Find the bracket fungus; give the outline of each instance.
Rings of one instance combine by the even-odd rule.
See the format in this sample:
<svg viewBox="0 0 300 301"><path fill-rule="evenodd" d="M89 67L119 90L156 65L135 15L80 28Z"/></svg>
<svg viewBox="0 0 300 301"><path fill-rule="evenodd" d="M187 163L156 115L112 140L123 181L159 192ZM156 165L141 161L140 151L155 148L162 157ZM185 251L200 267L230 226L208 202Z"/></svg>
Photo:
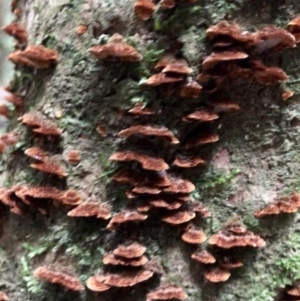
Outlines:
<svg viewBox="0 0 300 301"><path fill-rule="evenodd" d="M149 292L146 296L146 301L163 300L183 300L187 298L187 295L181 287L177 285L171 284L162 284L157 288Z"/></svg>
<svg viewBox="0 0 300 301"><path fill-rule="evenodd" d="M143 135L148 136L161 137L165 139L170 143L173 144L177 144L180 142L171 131L167 128L162 126L160 127L156 127L149 125L135 125L137 126L132 126L121 131L118 134L119 137L127 138L131 136L132 135Z"/></svg>
<svg viewBox="0 0 300 301"><path fill-rule="evenodd" d="M220 267L228 270L238 268L243 266L243 263L239 260L233 257L223 256L219 262L218 262Z"/></svg>
<svg viewBox="0 0 300 301"><path fill-rule="evenodd" d="M183 121L189 121L208 122L213 121L219 118L219 115L212 111L213 110L203 109L199 109L201 110L197 110L184 117L183 116Z"/></svg>
<svg viewBox="0 0 300 301"><path fill-rule="evenodd" d="M182 168L190 168L195 167L199 165L203 165L207 162L204 159L199 156L190 156L178 154L179 155L176 155L175 159L172 164L174 166L176 166Z"/></svg>
<svg viewBox="0 0 300 301"><path fill-rule="evenodd" d="M115 249L113 250L113 254L120 257L128 258L128 259L132 258L136 258L142 256L146 251L146 247L136 242L134 242L132 243L120 245Z"/></svg>
<svg viewBox="0 0 300 301"><path fill-rule="evenodd" d="M195 213L191 211L185 210L178 210L168 214L166 217L162 218L162 221L172 225L177 225L186 223L190 221L195 218Z"/></svg>
<svg viewBox="0 0 300 301"><path fill-rule="evenodd" d="M155 65L154 70L163 72L164 73L168 73L182 75L187 75L193 71L188 65L186 61L182 59L177 58L171 54L166 54L158 61L159 62Z"/></svg>
<svg viewBox="0 0 300 301"><path fill-rule="evenodd" d="M216 262L216 259L212 254L205 250L198 250L193 253L192 252L191 258L198 262L202 263L203 264L212 264Z"/></svg>
<svg viewBox="0 0 300 301"><path fill-rule="evenodd" d="M11 53L8 57L9 60L18 65L22 65L39 69L45 69L49 68L58 62L58 53L54 50L45 48L44 46L40 45L32 45L34 46L29 46L29 47L22 51L16 51Z"/></svg>
<svg viewBox="0 0 300 301"><path fill-rule="evenodd" d="M87 278L86 285L91 291L96 292L101 292L106 291L112 287L104 283L106 279L106 276L101 274Z"/></svg>
<svg viewBox="0 0 300 301"><path fill-rule="evenodd" d="M9 299L8 295L4 292L0 291L0 301L8 301Z"/></svg>
<svg viewBox="0 0 300 301"><path fill-rule="evenodd" d="M106 228L110 230L113 230L118 226L122 224L125 224L129 222L140 222L145 220L149 216L145 215L144 215L136 211L131 210L128 210L120 212L113 216Z"/></svg>
<svg viewBox="0 0 300 301"><path fill-rule="evenodd" d="M183 81L183 77L177 77L168 75L162 72L161 73L155 74L148 78L144 83L145 85L152 86L160 86L158 85L173 83Z"/></svg>
<svg viewBox="0 0 300 301"><path fill-rule="evenodd" d="M136 1L134 4L134 11L138 18L144 21L145 21L151 18L153 12L155 11L156 7L152 0L136 0Z"/></svg>
<svg viewBox="0 0 300 301"><path fill-rule="evenodd" d="M78 278L62 272L56 271L52 269L45 266L42 266L37 268L34 272L34 276L37 278L46 282L51 282L49 283L57 284L68 290L77 291L83 291L84 287L81 282Z"/></svg>
<svg viewBox="0 0 300 301"><path fill-rule="evenodd" d="M74 210L69 211L67 215L71 217L95 217L99 219L102 219L107 220L111 218L111 210L109 206L102 204L94 202L88 201L80 203L76 208L72 209Z"/></svg>
<svg viewBox="0 0 300 301"><path fill-rule="evenodd" d="M67 153L66 159L70 164L75 165L79 164L81 160L81 157L79 152L75 150L72 150Z"/></svg>
<svg viewBox="0 0 300 301"><path fill-rule="evenodd" d="M211 132L212 133L199 134L197 137L191 138L187 141L185 145L185 149L189 149L202 145L213 143L218 141L219 140L219 136L217 133Z"/></svg>
<svg viewBox="0 0 300 301"><path fill-rule="evenodd" d="M27 44L28 36L26 30L22 27L16 22L13 22L8 25L2 28L3 31L9 35L15 38L21 45L25 45Z"/></svg>
<svg viewBox="0 0 300 301"><path fill-rule="evenodd" d="M55 123L48 119L41 113L36 111L32 111L32 112L27 113L17 119L22 122L20 123L31 127L33 127L33 132L45 135L56 136L61 136L62 132L61 129L58 128Z"/></svg>
<svg viewBox="0 0 300 301"><path fill-rule="evenodd" d="M117 58L124 62L134 62L141 61L143 57L135 48L130 45L126 43L124 37L117 33L116 33L108 40L107 44L94 46L88 49L88 52L93 56L98 59L104 59L110 57L112 57Z"/></svg>
<svg viewBox="0 0 300 301"><path fill-rule="evenodd" d="M192 244L201 244L206 241L207 238L205 234L202 229L197 227L193 225L189 225L184 231L181 237L182 240L187 243Z"/></svg>
<svg viewBox="0 0 300 301"><path fill-rule="evenodd" d="M300 16L297 16L288 23L287 28L287 29L295 38L296 43L299 43L300 41Z"/></svg>
<svg viewBox="0 0 300 301"><path fill-rule="evenodd" d="M109 159L113 161L136 161L140 163L143 169L147 170L160 171L166 170L170 168L169 167L168 165L163 159L150 156L140 153L132 151L123 151L121 152L117 152L112 155Z"/></svg>
<svg viewBox="0 0 300 301"><path fill-rule="evenodd" d="M214 267L205 272L204 271L204 275L205 279L211 282L216 283L220 282L224 282L228 280L231 274L228 270L218 267Z"/></svg>
<svg viewBox="0 0 300 301"><path fill-rule="evenodd" d="M126 266L139 267L144 265L148 262L148 258L145 256L134 258L129 259L115 256L112 252L105 254L102 261L104 265L117 265Z"/></svg>
<svg viewBox="0 0 300 301"><path fill-rule="evenodd" d="M202 86L198 83L195 81L191 81L187 83L182 85L180 88L180 96L184 98L197 98L200 94L202 90Z"/></svg>

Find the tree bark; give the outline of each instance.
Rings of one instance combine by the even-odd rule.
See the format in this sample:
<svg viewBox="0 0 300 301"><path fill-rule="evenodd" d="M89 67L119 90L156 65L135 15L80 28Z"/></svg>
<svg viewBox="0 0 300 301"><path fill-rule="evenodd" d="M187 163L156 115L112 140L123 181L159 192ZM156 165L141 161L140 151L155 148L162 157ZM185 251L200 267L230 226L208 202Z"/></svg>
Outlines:
<svg viewBox="0 0 300 301"><path fill-rule="evenodd" d="M191 180L196 187L192 194L192 200L200 199L212 213L212 218L197 221L208 237L219 230L226 221L235 215L241 216L247 228L265 239L267 244L263 249L240 248L235 253L244 263L243 267L233 271L229 280L223 284L210 283L204 279L203 274L206 268L192 261L189 256L195 250L180 239L182 229L161 222L161 213L149 213L148 221L116 231L107 231L105 222L93 219L78 219L67 216L69 208L47 204L45 216L32 208L26 216L20 216L9 212L7 207L2 208L1 261L0 289L8 293L10 300L144 300L150 289L157 287L160 279L178 284L187 292L188 300L219 301L272 301L284 286L299 280L300 252L299 217L298 213L261 220L254 218L254 212L277 197L300 191L300 162L298 137L300 133L298 92L299 88L299 47L278 53L269 53L264 59L281 67L291 77L283 85L261 85L252 80L240 79L232 80L219 97L238 102L242 109L233 113L221 113L219 120L211 124L211 128L218 132L221 140L198 150L207 160L207 166L184 171L177 168L176 173ZM3 153L1 165L3 187L32 185L53 186L63 190L72 189L80 193L82 200L97 200L112 205L113 215L129 206L125 194L128 186L115 184L111 179L119 165L108 159L115 151L139 147L134 138L125 142L116 135L121 130L139 121L126 113L138 100L157 110L154 119L145 119L141 121L166 126L184 141L186 133L181 118L195 109L205 105L207 95L202 94L195 100L183 99L164 88L147 88L139 83L154 73L153 67L165 51L184 57L193 70L192 77L196 78L200 71L202 61L211 51L205 32L209 26L225 19L235 21L245 30L254 31L263 25L270 24L285 28L287 23L299 12L298 0L275 1L221 0L200 0L192 4L180 2L175 9L155 12L151 19L145 22L138 20L133 11L134 0L115 1L111 0L53 0L49 1L31 0L18 0L18 7L22 12L19 22L24 25L29 35L29 45L40 44L59 52L59 62L54 69L38 70L17 66L11 85L14 93L24 95L24 112L39 111L55 122L64 131L61 140L41 139L17 121L18 111L11 119L9 130L18 130L20 137L18 143ZM48 265L76 274L82 281L106 269L101 262L103 254L128 239L138 241L147 247L147 257L161 262L166 274L132 288L116 289L96 295L87 290L79 294L42 284L34 278L32 271L39 266ZM70 150L78 150L82 160L76 167L64 162L68 175L65 180L30 169L31 160L23 154L27 148L41 144L49 151L65 158ZM87 51L90 47L106 41L113 33L119 33L143 55L143 61L135 63L93 59ZM149 140L142 141L150 152L159 155L163 154L168 163L179 149ZM294 96L285 102L280 98L284 89L294 91ZM88 31L80 36L75 30L81 25L88 25ZM106 131L100 135L95 128L100 124Z"/></svg>

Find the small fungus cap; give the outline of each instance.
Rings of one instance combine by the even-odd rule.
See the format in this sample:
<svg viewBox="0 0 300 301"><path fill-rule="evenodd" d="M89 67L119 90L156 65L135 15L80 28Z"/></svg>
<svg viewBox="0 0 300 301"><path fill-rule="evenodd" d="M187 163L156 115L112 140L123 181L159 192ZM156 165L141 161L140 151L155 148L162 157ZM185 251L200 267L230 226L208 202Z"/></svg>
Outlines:
<svg viewBox="0 0 300 301"><path fill-rule="evenodd" d="M134 242L132 243L123 245L119 245L114 251L113 249L113 254L116 256L123 257L129 259L141 257L146 251L146 247L136 242Z"/></svg>
<svg viewBox="0 0 300 301"><path fill-rule="evenodd" d="M149 292L146 296L146 301L163 300L172 300L174 299L179 300L183 300L187 298L187 295L181 287L177 285L171 284L165 284Z"/></svg>
<svg viewBox="0 0 300 301"><path fill-rule="evenodd" d="M151 18L152 14L156 8L155 4L150 0L137 0L134 5L134 11L138 18L144 21L145 21Z"/></svg>
<svg viewBox="0 0 300 301"><path fill-rule="evenodd" d="M192 225L191 225L187 227L187 228L184 232L181 237L184 242L191 244L201 244L206 241L207 238L205 234L202 229Z"/></svg>
<svg viewBox="0 0 300 301"><path fill-rule="evenodd" d="M115 215L110 221L106 228L110 230L112 230L117 226L125 223L132 222L139 222L144 220L147 219L148 216L132 210L133 211L125 210L127 211L120 212Z"/></svg>
<svg viewBox="0 0 300 301"><path fill-rule="evenodd" d="M106 220L110 218L111 216L111 212L110 207L106 206L106 205L94 202L87 201L80 204L75 208L73 210L69 211L67 215L73 217L93 217L93 216L97 218Z"/></svg>
<svg viewBox="0 0 300 301"><path fill-rule="evenodd" d="M206 279L211 282L216 283L220 282L224 282L228 280L231 274L230 273L228 270L218 267L217 267L210 269L211 270L205 272L204 275L205 279Z"/></svg>
<svg viewBox="0 0 300 301"><path fill-rule="evenodd" d="M202 263L203 264L212 264L216 262L216 259L212 254L205 250L197 250L196 252L192 253L191 258L198 262Z"/></svg>
<svg viewBox="0 0 300 301"><path fill-rule="evenodd" d="M97 292L101 292L106 291L111 288L110 287L109 285L105 284L104 283L106 279L106 277L107 276L99 274L101 275L96 275L88 278L86 282L86 286L92 291Z"/></svg>

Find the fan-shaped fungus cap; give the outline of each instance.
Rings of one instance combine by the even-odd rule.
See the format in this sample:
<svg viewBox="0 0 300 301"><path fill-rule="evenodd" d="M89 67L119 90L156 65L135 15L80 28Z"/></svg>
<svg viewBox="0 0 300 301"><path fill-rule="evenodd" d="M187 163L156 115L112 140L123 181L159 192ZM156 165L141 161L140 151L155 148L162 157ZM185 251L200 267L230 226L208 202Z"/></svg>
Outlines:
<svg viewBox="0 0 300 301"><path fill-rule="evenodd" d="M46 135L60 136L62 133L61 129L57 128L56 124L50 120L45 117L42 113L35 111L27 113L17 119L22 122L21 123L34 128L33 130L34 132Z"/></svg>
<svg viewBox="0 0 300 301"><path fill-rule="evenodd" d="M289 90L285 91L284 91L281 96L282 96L282 100L286 101L287 99L291 98L294 94L294 92Z"/></svg>
<svg viewBox="0 0 300 301"><path fill-rule="evenodd" d="M168 300L172 299L183 300L187 298L187 295L180 286L172 284L164 284L159 287L149 292L146 296L146 301L161 300Z"/></svg>
<svg viewBox="0 0 300 301"><path fill-rule="evenodd" d="M106 228L110 230L112 230L118 225L130 222L139 222L145 220L149 216L145 215L144 215L136 211L131 211L127 210L127 211L120 212L115 215L110 221Z"/></svg>
<svg viewBox="0 0 300 301"><path fill-rule="evenodd" d="M216 111L221 112L234 112L240 110L240 107L238 103L231 101L213 100L209 102L214 108Z"/></svg>
<svg viewBox="0 0 300 301"><path fill-rule="evenodd" d="M170 9L174 7L175 7L176 3L175 4L175 0L161 0L160 2L160 6L164 8Z"/></svg>
<svg viewBox="0 0 300 301"><path fill-rule="evenodd" d="M195 214L194 212L186 211L180 210L182 211L175 211L170 214L169 214L164 218L161 220L163 221L170 224L175 225L182 224L192 220L194 217L195 219Z"/></svg>
<svg viewBox="0 0 300 301"><path fill-rule="evenodd" d="M81 160L81 157L79 152L75 150L72 150L68 152L67 157L68 158L66 158L69 163L73 165L77 165Z"/></svg>
<svg viewBox="0 0 300 301"><path fill-rule="evenodd" d="M109 285L113 287L128 287L133 286L141 282L143 282L149 279L154 275L154 271L144 270L140 270L142 271L137 271L125 272L118 274L106 274L106 277L105 284Z"/></svg>
<svg viewBox="0 0 300 301"><path fill-rule="evenodd" d="M106 205L94 202L87 201L80 204L75 208L73 210L69 211L67 215L73 217L91 217L93 216L97 218L106 220L110 218L111 216L111 212L110 207L106 206Z"/></svg>
<svg viewBox="0 0 300 301"><path fill-rule="evenodd" d="M29 47L23 51L16 51L11 53L8 57L9 60L18 65L23 65L39 69L45 69L50 68L54 63L55 65L58 61L58 53L54 50L45 48L44 46L40 45L34 45Z"/></svg>
<svg viewBox="0 0 300 301"><path fill-rule="evenodd" d="M300 286L293 286L295 287L286 290L286 293L291 296L298 297L300 297Z"/></svg>
<svg viewBox="0 0 300 301"><path fill-rule="evenodd" d="M154 75L153 75L147 79L144 83L145 85L152 86L157 86L163 84L173 83L183 81L183 77L178 77L170 76L162 72Z"/></svg>
<svg viewBox="0 0 300 301"><path fill-rule="evenodd" d="M134 242L132 243L123 245L119 245L113 252L114 255L117 256L129 259L141 257L146 251L146 247L136 242Z"/></svg>
<svg viewBox="0 0 300 301"><path fill-rule="evenodd" d="M165 54L156 65L154 69L158 71L162 71L164 73L173 73L181 75L186 75L194 71L190 67L189 69L187 62L183 59L179 59L174 56L171 54Z"/></svg>
<svg viewBox="0 0 300 301"><path fill-rule="evenodd" d="M216 259L212 254L205 250L198 250L192 254L191 257L193 259L203 264L212 264L216 262Z"/></svg>
<svg viewBox="0 0 300 301"><path fill-rule="evenodd" d="M132 126L123 130L118 133L118 136L121 137L127 138L131 136L132 135L137 135L137 134L149 136L153 136L165 138L166 140L172 144L177 144L180 142L179 141L171 131L167 128L163 126L159 127L155 127L150 125L138 125L136 126Z"/></svg>
<svg viewBox="0 0 300 301"><path fill-rule="evenodd" d="M34 276L39 279L48 282L55 284L58 284L69 290L76 291L80 291L84 290L84 287L81 282L77 277L71 276L65 273L53 270L45 266L42 266L37 268L34 272Z"/></svg>
<svg viewBox="0 0 300 301"><path fill-rule="evenodd" d="M28 38L26 30L22 27L16 22L13 22L8 25L2 28L3 31L9 35L13 37L22 44L25 45L27 44L27 38Z"/></svg>
<svg viewBox="0 0 300 301"><path fill-rule="evenodd" d="M63 204L68 205L74 206L79 205L82 201L80 196L78 192L74 190L70 189L66 191L65 191L63 195L59 201Z"/></svg>
<svg viewBox="0 0 300 301"><path fill-rule="evenodd" d="M6 293L5 293L1 291L0 292L0 301L8 301L9 299L9 298Z"/></svg>
<svg viewBox="0 0 300 301"><path fill-rule="evenodd" d="M205 240L206 242L207 237L201 228L199 228L193 225L191 225L187 227L181 237L184 242L191 244L202 244Z"/></svg>
<svg viewBox="0 0 300 301"><path fill-rule="evenodd" d="M144 21L148 20L149 19L156 8L156 7L152 1L150 0L137 0L134 5L134 11L138 18Z"/></svg>
<svg viewBox="0 0 300 301"><path fill-rule="evenodd" d="M176 166L182 168L190 168L205 164L206 162L204 159L198 156L190 156L178 154L172 164L174 166Z"/></svg>
<svg viewBox="0 0 300 301"><path fill-rule="evenodd" d="M232 257L230 257L224 256L219 262L219 266L226 269L233 269L238 268L243 266L243 263L239 260Z"/></svg>
<svg viewBox="0 0 300 301"><path fill-rule="evenodd" d="M136 161L140 163L143 169L147 170L160 171L169 169L168 165L163 159L150 156L136 152L132 151L120 151L122 152L117 152L110 157L109 159L115 161Z"/></svg>
<svg viewBox="0 0 300 301"><path fill-rule="evenodd" d="M197 98L201 92L202 90L202 86L195 81L191 81L191 82L185 84L180 87L180 96L184 98Z"/></svg>
<svg viewBox="0 0 300 301"><path fill-rule="evenodd" d="M297 44L298 43L300 42L300 16L297 16L289 22L287 26L287 30L294 35Z"/></svg>
<svg viewBox="0 0 300 301"><path fill-rule="evenodd" d="M10 131L12 132L5 133L1 135L0 136L0 142L1 140L4 144L9 146L14 145L17 143L19 139L19 135L17 131Z"/></svg>
<svg viewBox="0 0 300 301"><path fill-rule="evenodd" d="M193 121L206 122L213 121L219 118L219 117L220 116L211 110L205 109L201 109L191 113L183 118L183 121Z"/></svg>
<svg viewBox="0 0 300 301"><path fill-rule="evenodd" d="M141 103L137 103L133 108L128 111L128 113L130 113L138 116L138 115L142 116L153 115L156 113L155 110L147 108L142 104Z"/></svg>
<svg viewBox="0 0 300 301"><path fill-rule="evenodd" d="M161 189L155 187L147 186L137 186L135 187L130 191L136 194L147 194L156 195L160 193L161 191Z"/></svg>
<svg viewBox="0 0 300 301"><path fill-rule="evenodd" d="M144 265L148 262L148 258L145 256L143 256L135 258L127 259L128 258L117 257L111 252L109 253L107 253L103 258L102 263L108 265L115 265L128 266L139 267Z"/></svg>
<svg viewBox="0 0 300 301"><path fill-rule="evenodd" d="M170 185L164 188L163 191L163 192L170 193L181 193L186 194L191 192L195 189L195 185L193 183L186 179L177 178L177 177L169 175L170 183Z"/></svg>
<svg viewBox="0 0 300 301"><path fill-rule="evenodd" d="M205 272L204 275L205 279L206 279L211 282L217 283L220 282L224 282L228 280L231 274L230 273L228 270L218 267L217 267L210 269L211 270Z"/></svg>
<svg viewBox="0 0 300 301"><path fill-rule="evenodd" d="M247 58L248 56L248 54L244 52L238 51L222 51L224 52L214 53L213 53L204 60L202 64L203 70L204 71L206 71L210 69L220 62L225 62L229 61L242 60Z"/></svg>
<svg viewBox="0 0 300 301"><path fill-rule="evenodd" d="M203 145L213 143L218 141L219 139L219 135L213 132L209 133L203 134L201 134L194 138L189 139L186 144L184 149L188 149L196 147L200 145Z"/></svg>
<svg viewBox="0 0 300 301"><path fill-rule="evenodd" d="M179 208L182 206L182 202L177 200L175 197L172 201L171 197L170 200L166 200L162 197L158 197L158 198L150 200L149 201L150 206L156 208L163 208L167 210L174 210Z"/></svg>
<svg viewBox="0 0 300 301"><path fill-rule="evenodd" d="M122 61L128 62L132 62L141 61L143 57L135 48L125 42L125 39L120 34L116 33L108 40L107 44L94 46L88 49L88 52L96 58L100 59L104 59L108 57L113 57L118 58Z"/></svg>
<svg viewBox="0 0 300 301"><path fill-rule="evenodd" d="M107 277L104 275L99 274L101 275L96 275L88 278L86 282L86 286L92 291L96 292L100 292L107 291L110 287L110 286L104 283Z"/></svg>
<svg viewBox="0 0 300 301"><path fill-rule="evenodd" d="M204 207L204 205L199 201L194 201L193 203L189 205L190 210L195 211L193 212L198 213L203 217L210 217L211 215L211 213L208 208Z"/></svg>
<svg viewBox="0 0 300 301"><path fill-rule="evenodd" d="M42 161L46 158L48 157L48 153L45 152L45 151L38 147L32 147L25 150L24 153L25 154L31 158L36 159L34 160Z"/></svg>

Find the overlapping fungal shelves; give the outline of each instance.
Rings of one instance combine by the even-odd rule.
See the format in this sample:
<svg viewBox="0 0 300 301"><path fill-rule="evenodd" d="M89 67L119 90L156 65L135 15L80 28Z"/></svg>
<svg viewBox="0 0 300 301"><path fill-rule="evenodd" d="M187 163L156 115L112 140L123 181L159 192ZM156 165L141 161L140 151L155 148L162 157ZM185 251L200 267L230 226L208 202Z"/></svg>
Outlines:
<svg viewBox="0 0 300 301"><path fill-rule="evenodd" d="M298 74L290 65L289 59L297 60L300 27L295 4L290 4L285 24L258 26L274 22L254 22L248 14L238 17L225 7L228 1L218 1L214 9L208 1L169 0L153 1L149 0L119 1L117 5L103 1L51 3L20 0L10 3L16 19L2 30L16 39L15 49L7 58L15 64L16 76L3 90L6 103L0 106L0 114L11 121L8 131L0 135L0 148L3 160L4 181L0 191L0 200L3 217L0 244L8 262L17 261L17 271L5 273L0 267L3 283L0 299L7 300L117 300L121 295L123 300L220 300L270 300L281 289L278 300L295 300L300 296L295 265L283 265L289 257L298 256L297 212L299 208L299 162L297 144L299 122L297 97L297 80L289 76ZM250 4L242 0L238 12L244 11ZM284 275L283 280L274 278L276 274Z"/></svg>

